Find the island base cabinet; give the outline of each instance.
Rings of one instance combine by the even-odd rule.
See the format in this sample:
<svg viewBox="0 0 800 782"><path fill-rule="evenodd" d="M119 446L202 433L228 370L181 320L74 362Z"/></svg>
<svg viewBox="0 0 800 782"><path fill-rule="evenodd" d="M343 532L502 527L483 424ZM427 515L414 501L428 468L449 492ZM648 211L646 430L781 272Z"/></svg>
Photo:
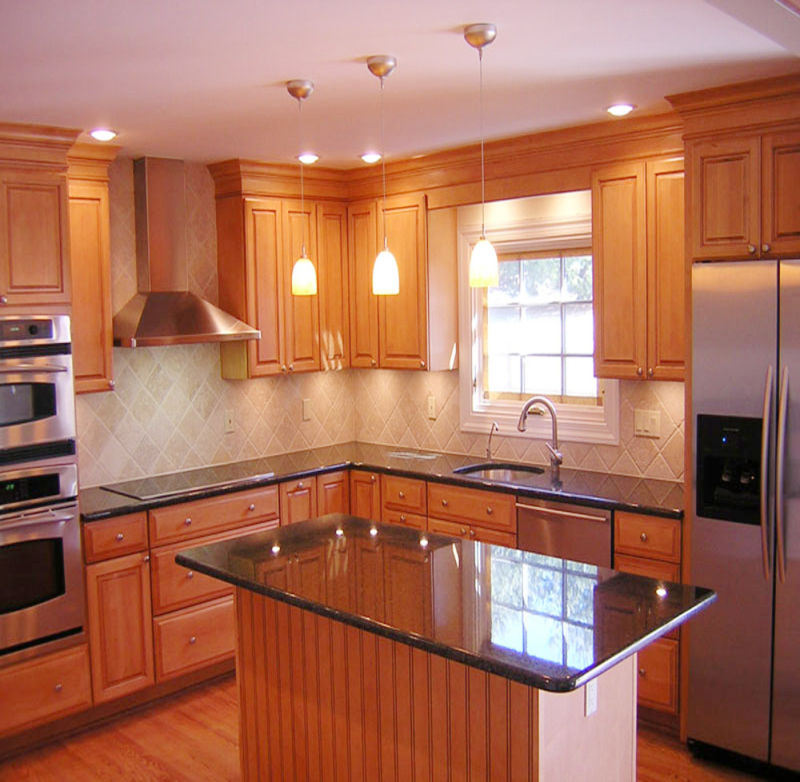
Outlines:
<svg viewBox="0 0 800 782"><path fill-rule="evenodd" d="M240 748L243 780L469 779L520 780L592 779L597 782L635 780L635 741L636 655L631 656L597 678L598 710L585 717L585 687L566 694L543 691L239 588L236 593L238 634L237 671L240 699Z"/></svg>

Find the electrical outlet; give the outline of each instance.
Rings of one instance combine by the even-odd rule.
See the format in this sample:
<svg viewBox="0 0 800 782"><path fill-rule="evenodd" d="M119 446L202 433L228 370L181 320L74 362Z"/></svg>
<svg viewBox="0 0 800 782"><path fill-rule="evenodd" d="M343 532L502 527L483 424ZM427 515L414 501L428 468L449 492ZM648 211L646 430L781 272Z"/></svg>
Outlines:
<svg viewBox="0 0 800 782"><path fill-rule="evenodd" d="M224 433L232 433L235 431L234 424L234 414L233 410L225 410L224 415Z"/></svg>
<svg viewBox="0 0 800 782"><path fill-rule="evenodd" d="M427 415L429 419L434 420L437 418L437 409L436 400L435 396L431 394L427 398Z"/></svg>
<svg viewBox="0 0 800 782"><path fill-rule="evenodd" d="M591 679L585 686L585 716L588 717L595 713L598 708L598 684L597 679Z"/></svg>
<svg viewBox="0 0 800 782"><path fill-rule="evenodd" d="M302 401L302 421L309 421L311 418L311 398L304 398Z"/></svg>
<svg viewBox="0 0 800 782"><path fill-rule="evenodd" d="M639 437L660 438L660 411L656 410L652 410L634 409L634 434Z"/></svg>

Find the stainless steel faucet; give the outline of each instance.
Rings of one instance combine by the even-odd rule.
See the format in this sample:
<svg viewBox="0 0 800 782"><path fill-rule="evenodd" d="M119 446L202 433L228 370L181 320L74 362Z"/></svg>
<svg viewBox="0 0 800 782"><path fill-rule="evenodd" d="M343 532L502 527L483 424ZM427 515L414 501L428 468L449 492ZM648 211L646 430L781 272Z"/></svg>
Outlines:
<svg viewBox="0 0 800 782"><path fill-rule="evenodd" d="M492 461L492 451L491 447L492 441L492 436L495 431L499 431L499 426L496 421L492 421L488 438L486 453L487 460Z"/></svg>
<svg viewBox="0 0 800 782"><path fill-rule="evenodd" d="M534 396L526 401L522 409L518 423L518 430L522 432L526 431L526 419L529 414L544 415L544 408L549 412L552 420L552 443L544 442L550 453L551 468L557 469L563 463L563 456L559 449L558 443L557 422L557 415L555 407L550 399L544 396ZM534 407L537 405L541 405L541 407Z"/></svg>

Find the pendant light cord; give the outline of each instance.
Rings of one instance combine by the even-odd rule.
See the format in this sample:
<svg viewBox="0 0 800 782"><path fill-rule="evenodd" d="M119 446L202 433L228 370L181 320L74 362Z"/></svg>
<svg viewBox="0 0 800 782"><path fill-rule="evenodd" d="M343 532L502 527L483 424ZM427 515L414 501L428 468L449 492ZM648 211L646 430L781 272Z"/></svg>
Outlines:
<svg viewBox="0 0 800 782"><path fill-rule="evenodd" d="M485 239L485 167L484 144L484 129L483 106L483 78L482 57L483 47L478 47L479 63L479 112L481 151L481 204L482 208L481 215L481 238Z"/></svg>
<svg viewBox="0 0 800 782"><path fill-rule="evenodd" d="M302 250L301 257L306 258L305 227L304 204L304 164L298 155L298 160L300 168L301 222L302 220ZM298 97L298 135L300 139L300 143L302 146L302 131L303 127L302 120L302 99Z"/></svg>
<svg viewBox="0 0 800 782"><path fill-rule="evenodd" d="M383 213L383 238L384 250L388 249L388 243L385 220L386 218L386 179L385 156L384 127L384 77L380 76L380 139L381 153L382 175L383 201L382 211Z"/></svg>

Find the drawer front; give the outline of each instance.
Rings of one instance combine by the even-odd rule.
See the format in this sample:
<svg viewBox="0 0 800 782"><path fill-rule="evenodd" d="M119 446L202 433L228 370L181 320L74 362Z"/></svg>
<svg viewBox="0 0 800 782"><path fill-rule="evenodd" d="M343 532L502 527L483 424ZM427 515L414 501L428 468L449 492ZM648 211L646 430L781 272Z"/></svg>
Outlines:
<svg viewBox="0 0 800 782"><path fill-rule="evenodd" d="M0 734L6 734L25 727L30 727L81 709L91 707L91 692L88 649L86 645L81 645L0 670L0 690L4 704L9 707L0 708Z"/></svg>
<svg viewBox="0 0 800 782"><path fill-rule="evenodd" d="M483 527L516 534L516 519L515 496L511 495L450 486L442 484L428 483L428 516L479 525Z"/></svg>
<svg viewBox="0 0 800 782"><path fill-rule="evenodd" d="M679 520L619 511L615 511L615 550L626 554L663 559L680 563L681 553L681 526Z"/></svg>
<svg viewBox="0 0 800 782"><path fill-rule="evenodd" d="M86 562L90 563L145 550L148 545L147 522L147 516L145 512L116 517L100 521L83 523L83 532L84 553Z"/></svg>
<svg viewBox="0 0 800 782"><path fill-rule="evenodd" d="M429 517L428 522L429 531L450 536L513 548L517 548L517 536L513 533L499 531L474 525L438 519Z"/></svg>
<svg viewBox="0 0 800 782"><path fill-rule="evenodd" d="M381 490L384 509L402 510L421 515L425 515L427 511L426 488L426 481L391 475L381 475Z"/></svg>
<svg viewBox="0 0 800 782"><path fill-rule="evenodd" d="M638 701L641 705L674 714L678 713L678 642L670 638L660 638L638 653Z"/></svg>
<svg viewBox="0 0 800 782"><path fill-rule="evenodd" d="M151 546L191 539L205 533L246 525L278 518L279 508L278 487L274 485L268 487L155 509L149 511Z"/></svg>
<svg viewBox="0 0 800 782"><path fill-rule="evenodd" d="M421 530L427 529L427 520L426 516L395 510L388 510L384 508L382 514L382 522L385 523L402 525Z"/></svg>
<svg viewBox="0 0 800 782"><path fill-rule="evenodd" d="M196 539L186 543L173 544L167 547L154 549L152 553L151 566L153 613L160 614L233 593L233 586L211 577L188 569L175 563L175 555L190 546L198 546L267 530L279 526L276 520L227 531L223 533Z"/></svg>
<svg viewBox="0 0 800 782"><path fill-rule="evenodd" d="M648 559L621 554L615 554L614 563L614 569L663 581L680 582L680 565L676 563Z"/></svg>
<svg viewBox="0 0 800 782"><path fill-rule="evenodd" d="M233 595L214 601L159 617L154 620L157 681L167 679L233 656L235 649L235 621Z"/></svg>

